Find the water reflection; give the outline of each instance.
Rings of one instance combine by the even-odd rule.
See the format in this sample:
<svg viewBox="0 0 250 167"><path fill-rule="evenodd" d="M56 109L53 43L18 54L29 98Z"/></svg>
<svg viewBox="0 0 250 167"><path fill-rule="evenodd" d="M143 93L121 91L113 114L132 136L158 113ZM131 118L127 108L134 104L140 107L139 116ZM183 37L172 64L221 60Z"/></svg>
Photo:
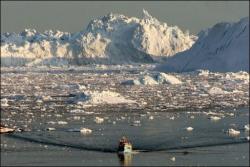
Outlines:
<svg viewBox="0 0 250 167"><path fill-rule="evenodd" d="M118 156L120 161L120 165L123 166L131 166L132 162L132 158L133 158L131 153L127 153L119 154L118 152Z"/></svg>

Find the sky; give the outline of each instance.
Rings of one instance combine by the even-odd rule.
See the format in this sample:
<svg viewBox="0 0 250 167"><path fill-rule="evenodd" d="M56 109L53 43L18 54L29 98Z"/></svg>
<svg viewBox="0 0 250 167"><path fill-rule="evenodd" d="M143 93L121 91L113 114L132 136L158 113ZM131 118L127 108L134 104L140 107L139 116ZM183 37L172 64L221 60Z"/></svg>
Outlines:
<svg viewBox="0 0 250 167"><path fill-rule="evenodd" d="M190 2L186 1L139 1L135 2L123 1L76 1L72 2L68 1L56 1L52 2L44 1L40 1L36 2L32 1L1 1L1 33L8 32L19 32L27 28L33 28L40 32L51 29L52 30L57 30L69 32L77 32L86 28L90 20L103 16L111 12L123 14L127 16L141 18L143 14L142 11L144 7L152 16L157 18L160 22L165 22L169 25L176 25L184 31L189 30L193 35L204 29L210 27L219 22L234 22L239 20L244 17L249 17L249 1L194 1Z"/></svg>

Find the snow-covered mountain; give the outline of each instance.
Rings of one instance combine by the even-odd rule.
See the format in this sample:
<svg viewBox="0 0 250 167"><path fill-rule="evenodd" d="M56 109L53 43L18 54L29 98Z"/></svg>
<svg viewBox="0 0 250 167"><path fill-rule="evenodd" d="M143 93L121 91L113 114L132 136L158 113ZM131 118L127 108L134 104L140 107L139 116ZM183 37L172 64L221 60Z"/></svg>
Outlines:
<svg viewBox="0 0 250 167"><path fill-rule="evenodd" d="M111 14L92 20L87 27L87 28L77 33L71 34L71 33L56 31L57 32L49 31L41 33L31 29L27 29L18 34L12 33L7 33L1 34L1 66L18 65L56 64L84 64L93 63L118 64L138 62L143 63L150 63L157 61L163 57L170 57L177 53L190 48L196 40L196 36L191 35L187 32L183 33L177 26L172 27L160 22L155 18L150 15L147 11L143 10L143 18L127 17L120 14Z"/></svg>
<svg viewBox="0 0 250 167"><path fill-rule="evenodd" d="M247 18L242 18L239 22L233 23L219 23L215 25L211 28L206 30L199 33L199 37L195 44L188 50L177 54L173 57L169 58L165 64L158 67L157 66L157 70L164 71L181 72L186 71L190 71L198 69L206 69L211 71L224 72L249 71L249 17L245 17Z"/></svg>

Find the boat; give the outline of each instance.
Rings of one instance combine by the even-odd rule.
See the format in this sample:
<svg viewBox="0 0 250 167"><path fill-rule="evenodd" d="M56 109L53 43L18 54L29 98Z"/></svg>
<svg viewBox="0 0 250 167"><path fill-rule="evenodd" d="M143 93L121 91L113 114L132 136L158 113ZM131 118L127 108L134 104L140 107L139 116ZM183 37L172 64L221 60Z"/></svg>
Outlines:
<svg viewBox="0 0 250 167"><path fill-rule="evenodd" d="M11 133L15 131L15 129L9 128L2 126L0 127L0 131L1 135L3 133Z"/></svg>
<svg viewBox="0 0 250 167"><path fill-rule="evenodd" d="M122 154L127 153L132 153L132 145L130 141L125 137L122 137L122 139L120 139L118 149L118 153Z"/></svg>

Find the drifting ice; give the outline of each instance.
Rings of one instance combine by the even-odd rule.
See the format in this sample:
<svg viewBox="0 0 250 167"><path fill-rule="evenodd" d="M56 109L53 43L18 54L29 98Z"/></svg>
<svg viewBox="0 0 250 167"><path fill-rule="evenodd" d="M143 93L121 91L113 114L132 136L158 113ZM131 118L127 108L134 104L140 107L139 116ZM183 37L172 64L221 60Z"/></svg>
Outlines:
<svg viewBox="0 0 250 167"><path fill-rule="evenodd" d="M81 130L80 128L80 132L85 135L93 133L92 132L92 130L87 128L82 128Z"/></svg>
<svg viewBox="0 0 250 167"><path fill-rule="evenodd" d="M238 136L240 133L240 131L235 130L231 128L228 130L229 135L234 136Z"/></svg>

